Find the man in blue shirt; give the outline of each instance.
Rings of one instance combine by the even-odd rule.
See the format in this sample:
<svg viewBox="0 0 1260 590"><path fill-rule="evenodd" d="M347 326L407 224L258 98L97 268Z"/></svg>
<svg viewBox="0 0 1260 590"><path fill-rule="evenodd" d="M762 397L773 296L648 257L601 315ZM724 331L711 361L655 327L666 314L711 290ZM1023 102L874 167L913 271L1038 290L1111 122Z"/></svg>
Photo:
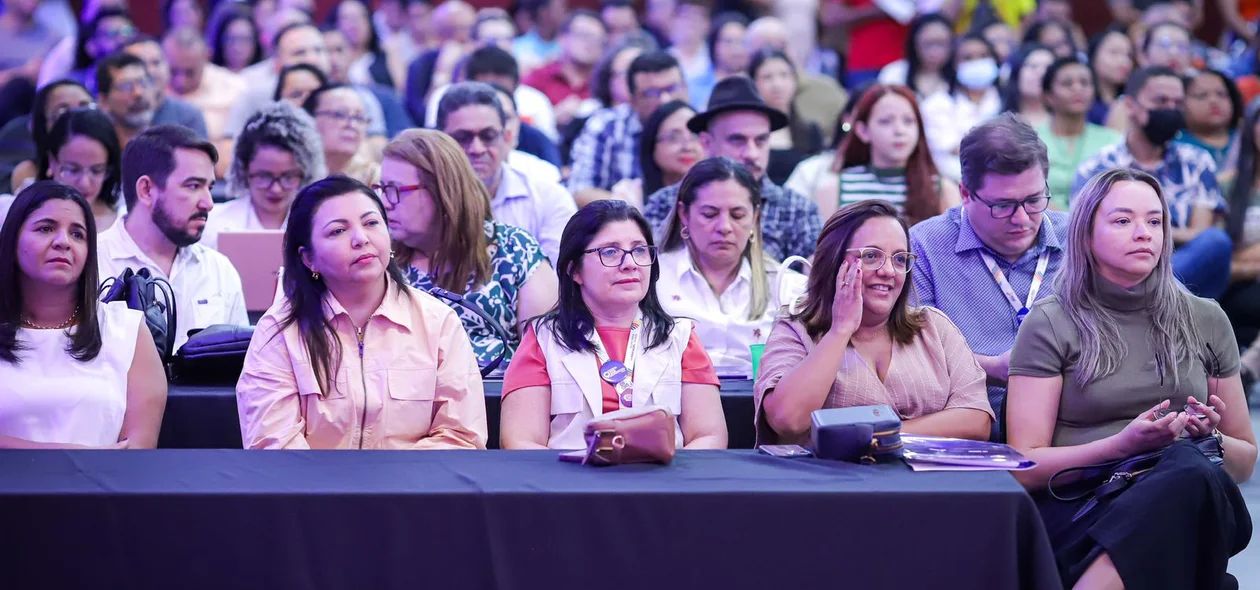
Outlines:
<svg viewBox="0 0 1260 590"><path fill-rule="evenodd" d="M1217 181L1215 161L1208 152L1198 147L1172 141L1185 124L1184 113L1185 93L1183 80L1173 70L1162 67L1146 67L1135 72L1127 82L1124 99L1129 119L1129 128L1124 141L1105 148L1078 168L1073 186L1073 197L1096 173L1113 168L1133 168L1149 173L1159 180L1168 202L1172 235L1176 248L1172 260L1175 274L1191 291L1202 297L1215 298L1221 296L1229 285L1232 242L1224 230L1215 226L1218 217L1225 214L1226 206Z"/></svg>
<svg viewBox="0 0 1260 590"><path fill-rule="evenodd" d="M911 274L919 305L938 307L958 326L988 378L988 396L998 420L994 425L993 440L1005 440L1004 406L1011 348L1022 320L1034 303L1054 293L1054 281L1066 252L1067 215L1048 210L1050 196L1046 182L1048 167L1047 148L1030 126L1009 112L973 128L962 140L960 150L962 179L959 185L962 204L911 228L910 249L917 257Z"/></svg>

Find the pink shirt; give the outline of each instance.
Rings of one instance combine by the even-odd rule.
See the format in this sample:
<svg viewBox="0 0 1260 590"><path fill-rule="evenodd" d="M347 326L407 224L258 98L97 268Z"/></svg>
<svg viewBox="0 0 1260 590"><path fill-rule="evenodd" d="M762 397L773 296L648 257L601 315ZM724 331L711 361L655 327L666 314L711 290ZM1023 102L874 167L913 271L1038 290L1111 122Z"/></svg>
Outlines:
<svg viewBox="0 0 1260 590"><path fill-rule="evenodd" d="M364 328L362 355L354 327L344 309L330 293L325 299L325 316L334 326L342 347L341 362L335 363L331 391L322 393L296 323L280 330L280 320L288 314L287 300L276 303L258 323L237 386L237 399L244 447L255 449L485 449L487 426L483 386L469 339L455 311L423 292L391 285L384 300Z"/></svg>

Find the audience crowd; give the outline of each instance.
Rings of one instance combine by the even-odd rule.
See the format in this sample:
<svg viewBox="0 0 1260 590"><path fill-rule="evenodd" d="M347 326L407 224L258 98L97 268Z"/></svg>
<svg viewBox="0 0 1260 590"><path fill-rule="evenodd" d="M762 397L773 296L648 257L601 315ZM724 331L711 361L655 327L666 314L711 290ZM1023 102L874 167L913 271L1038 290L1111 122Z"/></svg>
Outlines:
<svg viewBox="0 0 1260 590"><path fill-rule="evenodd" d="M894 407L906 433L1006 442L1039 463L1016 476L1040 507L1066 587L1229 588L1225 564L1250 538L1250 517L1238 491L1257 461L1246 395L1260 375L1260 153L1259 14L1221 1L1227 31L1219 44L1200 40L1201 1L1108 2L1114 23L1088 39L1065 0L953 0L901 4L855 0L797 3L602 0L596 10L572 9L565 0L517 0L510 12L454 0L343 0L317 18L313 0L162 1L159 36L139 32L130 12L152 8L139 0L86 0L77 16L64 0L0 0L0 261L0 339L0 448L155 448L166 401L167 362L142 311L98 300L102 281L143 270L172 287L174 351L211 325L254 326L235 394L245 448L485 449L489 435L481 369L502 378L501 448L582 449L588 422L619 409L660 406L672 413L679 449L727 448L719 377L753 377L756 444L808 444L813 410L879 404ZM1168 447L1151 477L1084 517L1046 492L1055 471L1119 459ZM227 235L272 234L275 252L232 253ZM1221 466L1180 440L1210 436L1225 450ZM247 272L255 257L281 261L278 277ZM259 289L276 294L261 306L244 295Z"/></svg>

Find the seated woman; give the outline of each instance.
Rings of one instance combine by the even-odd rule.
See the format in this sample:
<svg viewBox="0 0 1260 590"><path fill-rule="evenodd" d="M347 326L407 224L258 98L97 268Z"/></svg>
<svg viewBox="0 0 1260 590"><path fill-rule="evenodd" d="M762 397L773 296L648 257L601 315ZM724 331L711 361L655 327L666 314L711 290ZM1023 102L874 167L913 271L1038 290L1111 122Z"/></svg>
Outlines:
<svg viewBox="0 0 1260 590"><path fill-rule="evenodd" d="M390 255L390 239L381 202L369 188L346 176L334 175L302 189L294 202L285 237L284 297L259 320L235 391L245 449L485 449L487 429L483 386L468 337L454 312L436 300L409 287Z"/></svg>
<svg viewBox="0 0 1260 590"><path fill-rule="evenodd" d="M93 104L93 97L83 85L71 80L63 79L51 83L39 90L36 94L30 115L16 119L8 124L0 131L0 135L7 140L22 139L35 149L25 152L38 154L42 147L47 145L47 135L59 117L70 109L88 107ZM17 193L30 183L38 179L40 168L35 157L18 162L12 172L10 183L12 192ZM11 137L9 131L14 131L15 135Z"/></svg>
<svg viewBox="0 0 1260 590"><path fill-rule="evenodd" d="M380 184L375 187L384 199L390 233L396 243L397 261L408 284L425 292L437 286L458 295L484 311L507 331L510 339L505 343L491 325L467 308L452 304L469 335L478 363L485 366L503 352L506 367L520 343L525 321L548 311L555 305L557 294L556 275L534 236L519 228L495 222L491 217L490 196L458 144L451 137L434 130L415 129L403 132L385 148Z"/></svg>
<svg viewBox="0 0 1260 590"><path fill-rule="evenodd" d="M210 215L202 234L201 243L216 249L218 236L223 231L259 230L285 230L291 204L300 189L327 175L321 141L313 120L303 111L285 102L278 102L264 107L251 117L236 139L231 169L228 177L230 201L216 206Z"/></svg>
<svg viewBox="0 0 1260 590"><path fill-rule="evenodd" d="M712 158L700 162L683 178L674 214L665 227L660 256L661 277L657 287L657 296L666 312L675 317L685 317L694 320L694 329L719 373L749 376L753 372L749 345L764 344L780 307L804 293L805 276L787 270L787 277L780 277L776 262L763 254L761 235L762 200L760 186L745 167L727 158Z"/></svg>
<svg viewBox="0 0 1260 590"><path fill-rule="evenodd" d="M846 205L870 199L878 199L891 203L912 225L939 214L961 203L957 185L942 180L933 161L924 133L923 124L914 95L906 87L879 85L866 91L855 108L853 119L853 130L842 145L836 158L845 166L833 183L822 183L811 196L819 206L820 215L829 216Z"/></svg>
<svg viewBox="0 0 1260 590"><path fill-rule="evenodd" d="M961 166L959 155L961 140L972 127L1001 113L1001 101L998 89L999 67L994 49L983 37L976 34L967 34L959 40L950 60L955 77L950 83L949 92L921 97L920 106L927 140L931 148L934 162L944 178L955 181L961 177Z"/></svg>
<svg viewBox="0 0 1260 590"><path fill-rule="evenodd" d="M917 16L909 25L904 46L905 59L894 61L883 68L878 78L879 83L908 86L920 100L938 94L947 94L953 83L954 71L950 61L950 54L954 41L953 22L941 13L928 13Z"/></svg>
<svg viewBox="0 0 1260 590"><path fill-rule="evenodd" d="M1186 126L1174 141L1199 147L1212 155L1217 167L1218 177L1227 172L1227 155L1233 148L1244 113L1243 99L1234 81L1216 70L1204 69L1190 76L1186 81L1184 114Z"/></svg>
<svg viewBox="0 0 1260 590"><path fill-rule="evenodd" d="M1047 68L1041 81L1042 97L1050 114L1048 123L1033 126L1039 137L1047 146L1050 166L1047 177L1047 185L1052 199L1051 204L1058 210L1067 211L1075 173L1080 164L1095 155L1105 147L1119 142L1124 138L1116 131L1087 121L1088 111L1095 95L1095 77L1088 64L1075 56L1057 59Z"/></svg>
<svg viewBox="0 0 1260 590"><path fill-rule="evenodd" d="M42 142L43 147L36 155L39 180L54 180L74 187L90 204L98 232L107 229L126 214L125 202L121 197L121 145L109 116L93 108L76 108L61 114ZM3 196L0 200L0 219L4 216L11 199Z"/></svg>
<svg viewBox="0 0 1260 590"><path fill-rule="evenodd" d="M812 411L827 408L887 404L899 412L904 433L988 440L994 416L987 397L985 373L975 360L960 330L940 311L930 307L914 308L909 305L913 283L909 275L915 256L908 251L908 227L892 205L882 201L872 200L846 206L828 220L820 235L806 295L801 306L776 322L764 351L754 392L757 444L809 444Z"/></svg>
<svg viewBox="0 0 1260 590"><path fill-rule="evenodd" d="M748 71L759 92L768 105L788 115L789 125L772 133L770 140L770 158L766 173L769 179L776 185L783 185L800 162L824 149L823 135L818 125L803 119L795 111L794 100L799 86L798 73L787 55L782 50L766 48L752 56Z"/></svg>
<svg viewBox="0 0 1260 590"><path fill-rule="evenodd" d="M140 312L128 309L124 302L98 303L97 230L90 205L73 187L50 181L38 181L19 194L0 232L0 259L11 261L0 266L0 448L155 448L166 400L166 377L151 336Z"/></svg>
<svg viewBox="0 0 1260 590"><path fill-rule="evenodd" d="M1252 525L1236 483L1248 480L1256 462L1256 445L1239 375L1238 349L1229 322L1216 303L1191 295L1174 277L1170 259L1173 251L1168 206L1157 179L1127 167L1094 175L1074 200L1068 230L1068 256L1057 277L1056 294L1037 303L1020 329L1011 354L1007 410L1008 442L1038 464L1034 469L1013 473L1035 495L1065 584L1079 588L1224 588L1227 559L1248 543ZM1044 491L1051 476L1062 469L1122 459L1173 445L1145 478L1076 519L1084 501L1059 502ZM1224 449L1223 469L1212 464L1194 445L1176 444L1183 432L1194 437L1216 435Z"/></svg>
<svg viewBox="0 0 1260 590"><path fill-rule="evenodd" d="M1088 112L1088 122L1101 126L1106 125L1109 112L1114 102L1122 95L1125 84L1135 67L1134 45L1124 28L1113 24L1094 36L1090 41L1087 61L1096 76L1097 95Z"/></svg>
<svg viewBox="0 0 1260 590"><path fill-rule="evenodd" d="M621 200L600 200L584 206L566 225L561 242L559 261L561 298L555 309L533 323L504 379L501 422L501 444L503 449L585 449L584 428L593 418L626 407L663 406L677 418L675 444L692 449L727 447L727 430L718 390L719 381L690 321L671 317L663 309L655 291L661 273L648 223L639 211ZM619 380L603 368L625 368Z"/></svg>
<svg viewBox="0 0 1260 590"><path fill-rule="evenodd" d="M277 102L282 101L288 102L296 107L301 108L311 93L329 83L326 74L322 71L308 64L296 64L283 68L278 77L277 85L273 100Z"/></svg>
<svg viewBox="0 0 1260 590"><path fill-rule="evenodd" d="M343 174L368 185L375 183L379 177L379 162L369 155L371 148L365 141L367 129L370 122L362 96L350 86L335 84L320 87L312 92L303 103L303 109L314 118L322 143L325 161L329 174Z"/></svg>
<svg viewBox="0 0 1260 590"><path fill-rule="evenodd" d="M1230 213L1227 229L1235 248L1230 265L1231 285L1220 299L1221 306L1229 318L1238 342L1247 348L1240 359L1244 385L1248 386L1260 378L1260 164L1260 105L1252 105L1243 121L1237 147L1236 163L1231 174L1219 177L1229 204Z"/></svg>
<svg viewBox="0 0 1260 590"><path fill-rule="evenodd" d="M1056 60L1056 55L1046 46L1034 43L1023 46L1013 57L1010 63L1009 81L1003 90L1002 103L1002 111L1010 111L1020 116L1025 122L1034 127L1048 123L1050 116L1044 101L1042 79L1049 65Z"/></svg>
<svg viewBox="0 0 1260 590"><path fill-rule="evenodd" d="M677 100L662 105L655 110L644 125L639 142L639 160L642 173L642 180L638 191L628 191L629 194L619 194L614 188L614 194L641 209L644 196L648 196L665 187L678 184L692 167L704 157L704 151L696 134L687 128L687 123L696 113L687 102Z"/></svg>

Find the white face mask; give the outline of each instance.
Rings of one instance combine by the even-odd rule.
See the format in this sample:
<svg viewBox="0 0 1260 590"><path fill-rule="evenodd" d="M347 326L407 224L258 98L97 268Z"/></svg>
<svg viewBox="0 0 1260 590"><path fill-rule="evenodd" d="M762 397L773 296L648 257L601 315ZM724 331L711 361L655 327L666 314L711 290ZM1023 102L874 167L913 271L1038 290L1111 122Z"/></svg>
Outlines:
<svg viewBox="0 0 1260 590"><path fill-rule="evenodd" d="M990 58L982 58L965 62L958 66L956 74L957 81L969 90L982 90L991 87L999 76L999 69L994 59Z"/></svg>

